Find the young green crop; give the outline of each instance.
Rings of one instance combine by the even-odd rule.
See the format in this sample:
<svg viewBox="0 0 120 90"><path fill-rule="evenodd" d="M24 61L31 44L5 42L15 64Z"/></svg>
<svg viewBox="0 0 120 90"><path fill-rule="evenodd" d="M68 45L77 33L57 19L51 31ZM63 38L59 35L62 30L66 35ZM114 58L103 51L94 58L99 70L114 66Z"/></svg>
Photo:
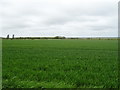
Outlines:
<svg viewBox="0 0 120 90"><path fill-rule="evenodd" d="M118 57L117 52L118 54L117 40L3 40L3 71L3 88L116 88L118 84L118 64L117 59Z"/></svg>

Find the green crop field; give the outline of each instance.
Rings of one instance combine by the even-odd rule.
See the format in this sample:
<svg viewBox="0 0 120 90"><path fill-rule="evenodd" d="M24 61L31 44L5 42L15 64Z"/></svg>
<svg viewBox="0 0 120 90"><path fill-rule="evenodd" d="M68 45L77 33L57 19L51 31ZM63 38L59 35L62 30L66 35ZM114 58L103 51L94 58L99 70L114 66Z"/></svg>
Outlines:
<svg viewBox="0 0 120 90"><path fill-rule="evenodd" d="M3 88L117 88L118 86L118 44L117 40L3 40L3 44L2 63L3 67L2 70L3 70L2 74L3 79L2 84L3 82Z"/></svg>

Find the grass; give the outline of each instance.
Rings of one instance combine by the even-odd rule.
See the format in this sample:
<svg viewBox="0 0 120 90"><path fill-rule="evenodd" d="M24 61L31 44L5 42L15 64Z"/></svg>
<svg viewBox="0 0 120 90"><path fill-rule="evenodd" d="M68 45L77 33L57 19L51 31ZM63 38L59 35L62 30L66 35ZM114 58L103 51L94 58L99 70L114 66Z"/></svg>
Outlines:
<svg viewBox="0 0 120 90"><path fill-rule="evenodd" d="M117 40L3 40L3 64L3 88L117 88L118 86L118 60L117 62L118 54L118 46L117 48L118 43Z"/></svg>

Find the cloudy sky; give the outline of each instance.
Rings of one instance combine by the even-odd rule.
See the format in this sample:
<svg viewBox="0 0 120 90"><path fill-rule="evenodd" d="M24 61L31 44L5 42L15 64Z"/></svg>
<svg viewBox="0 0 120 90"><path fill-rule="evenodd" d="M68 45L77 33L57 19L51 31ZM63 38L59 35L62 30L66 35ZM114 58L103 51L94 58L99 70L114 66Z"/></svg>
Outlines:
<svg viewBox="0 0 120 90"><path fill-rule="evenodd" d="M118 34L118 1L120 0L0 0L0 8L1 8L0 12L1 24L2 36L6 36L8 34L13 35L11 34L15 34L15 36L55 36L80 37L109 36L117 36Z"/></svg>

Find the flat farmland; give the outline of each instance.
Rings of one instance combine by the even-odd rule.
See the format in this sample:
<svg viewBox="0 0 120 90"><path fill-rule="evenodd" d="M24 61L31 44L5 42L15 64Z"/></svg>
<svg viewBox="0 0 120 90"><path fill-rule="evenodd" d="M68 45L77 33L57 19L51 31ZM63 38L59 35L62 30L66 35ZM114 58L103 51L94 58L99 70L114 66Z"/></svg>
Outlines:
<svg viewBox="0 0 120 90"><path fill-rule="evenodd" d="M3 40L2 43L3 47L2 60L2 68L3 88L117 88L118 86L118 41L116 40L66 40L68 39L62 40L54 40L50 39L52 40Z"/></svg>

